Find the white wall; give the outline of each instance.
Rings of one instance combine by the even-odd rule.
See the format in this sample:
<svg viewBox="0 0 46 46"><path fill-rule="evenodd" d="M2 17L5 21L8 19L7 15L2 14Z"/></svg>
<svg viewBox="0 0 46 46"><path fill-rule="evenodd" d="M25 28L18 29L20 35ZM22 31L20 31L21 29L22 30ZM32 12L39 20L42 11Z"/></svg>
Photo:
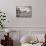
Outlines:
<svg viewBox="0 0 46 46"><path fill-rule="evenodd" d="M46 18L46 8L45 3L46 5L46 0L33 0L33 5L32 3L33 7L33 20L32 18L33 21L32 22L33 26L46 26L46 20L45 22Z"/></svg>
<svg viewBox="0 0 46 46"><path fill-rule="evenodd" d="M9 22L5 25L8 27L46 27L46 7L45 3L46 5L46 0L0 0L0 9L4 10L5 11ZM32 18L16 18L16 6L27 6L28 5L32 5Z"/></svg>
<svg viewBox="0 0 46 46"><path fill-rule="evenodd" d="M11 29L12 32L13 30L16 31L27 31L28 34L28 30L30 34L30 31L46 31L46 7L45 3L46 5L46 0L0 0L0 9L6 12L7 17L9 22L5 25L8 27L14 27L12 28ZM32 4L32 18L16 18L16 6L27 6L30 5L31 6ZM22 27L20 28L13 28L15 27ZM28 27L26 28L21 28L23 27ZM30 29L30 27L31 27L31 28ZM44 28L43 29L43 27L44 27ZM22 32L22 33L23 33L24 32Z"/></svg>

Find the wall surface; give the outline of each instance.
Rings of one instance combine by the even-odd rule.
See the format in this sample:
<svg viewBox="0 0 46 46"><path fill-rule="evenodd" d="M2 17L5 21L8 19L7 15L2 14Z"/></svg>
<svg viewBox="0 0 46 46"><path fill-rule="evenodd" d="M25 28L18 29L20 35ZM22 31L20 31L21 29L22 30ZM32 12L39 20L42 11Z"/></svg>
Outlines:
<svg viewBox="0 0 46 46"><path fill-rule="evenodd" d="M46 7L45 3L46 5L46 0L0 0L0 8L1 10L6 12L7 17L8 21L6 24L6 27L46 27ZM16 18L16 6L27 6L30 5L31 6L32 4L32 18Z"/></svg>

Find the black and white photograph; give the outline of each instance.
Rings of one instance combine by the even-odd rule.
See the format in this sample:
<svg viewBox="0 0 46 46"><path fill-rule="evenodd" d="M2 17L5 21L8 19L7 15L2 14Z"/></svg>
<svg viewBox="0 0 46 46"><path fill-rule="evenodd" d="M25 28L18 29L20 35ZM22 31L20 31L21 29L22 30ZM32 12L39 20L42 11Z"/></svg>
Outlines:
<svg viewBox="0 0 46 46"><path fill-rule="evenodd" d="M16 17L32 17L32 6L16 6Z"/></svg>

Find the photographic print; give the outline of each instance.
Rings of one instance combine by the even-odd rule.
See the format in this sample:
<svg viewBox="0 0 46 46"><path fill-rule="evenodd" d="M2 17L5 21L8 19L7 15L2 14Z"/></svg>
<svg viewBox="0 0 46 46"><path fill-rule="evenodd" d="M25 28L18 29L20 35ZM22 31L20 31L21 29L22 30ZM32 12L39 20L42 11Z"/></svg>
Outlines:
<svg viewBox="0 0 46 46"><path fill-rule="evenodd" d="M16 6L16 17L32 17L32 6Z"/></svg>

